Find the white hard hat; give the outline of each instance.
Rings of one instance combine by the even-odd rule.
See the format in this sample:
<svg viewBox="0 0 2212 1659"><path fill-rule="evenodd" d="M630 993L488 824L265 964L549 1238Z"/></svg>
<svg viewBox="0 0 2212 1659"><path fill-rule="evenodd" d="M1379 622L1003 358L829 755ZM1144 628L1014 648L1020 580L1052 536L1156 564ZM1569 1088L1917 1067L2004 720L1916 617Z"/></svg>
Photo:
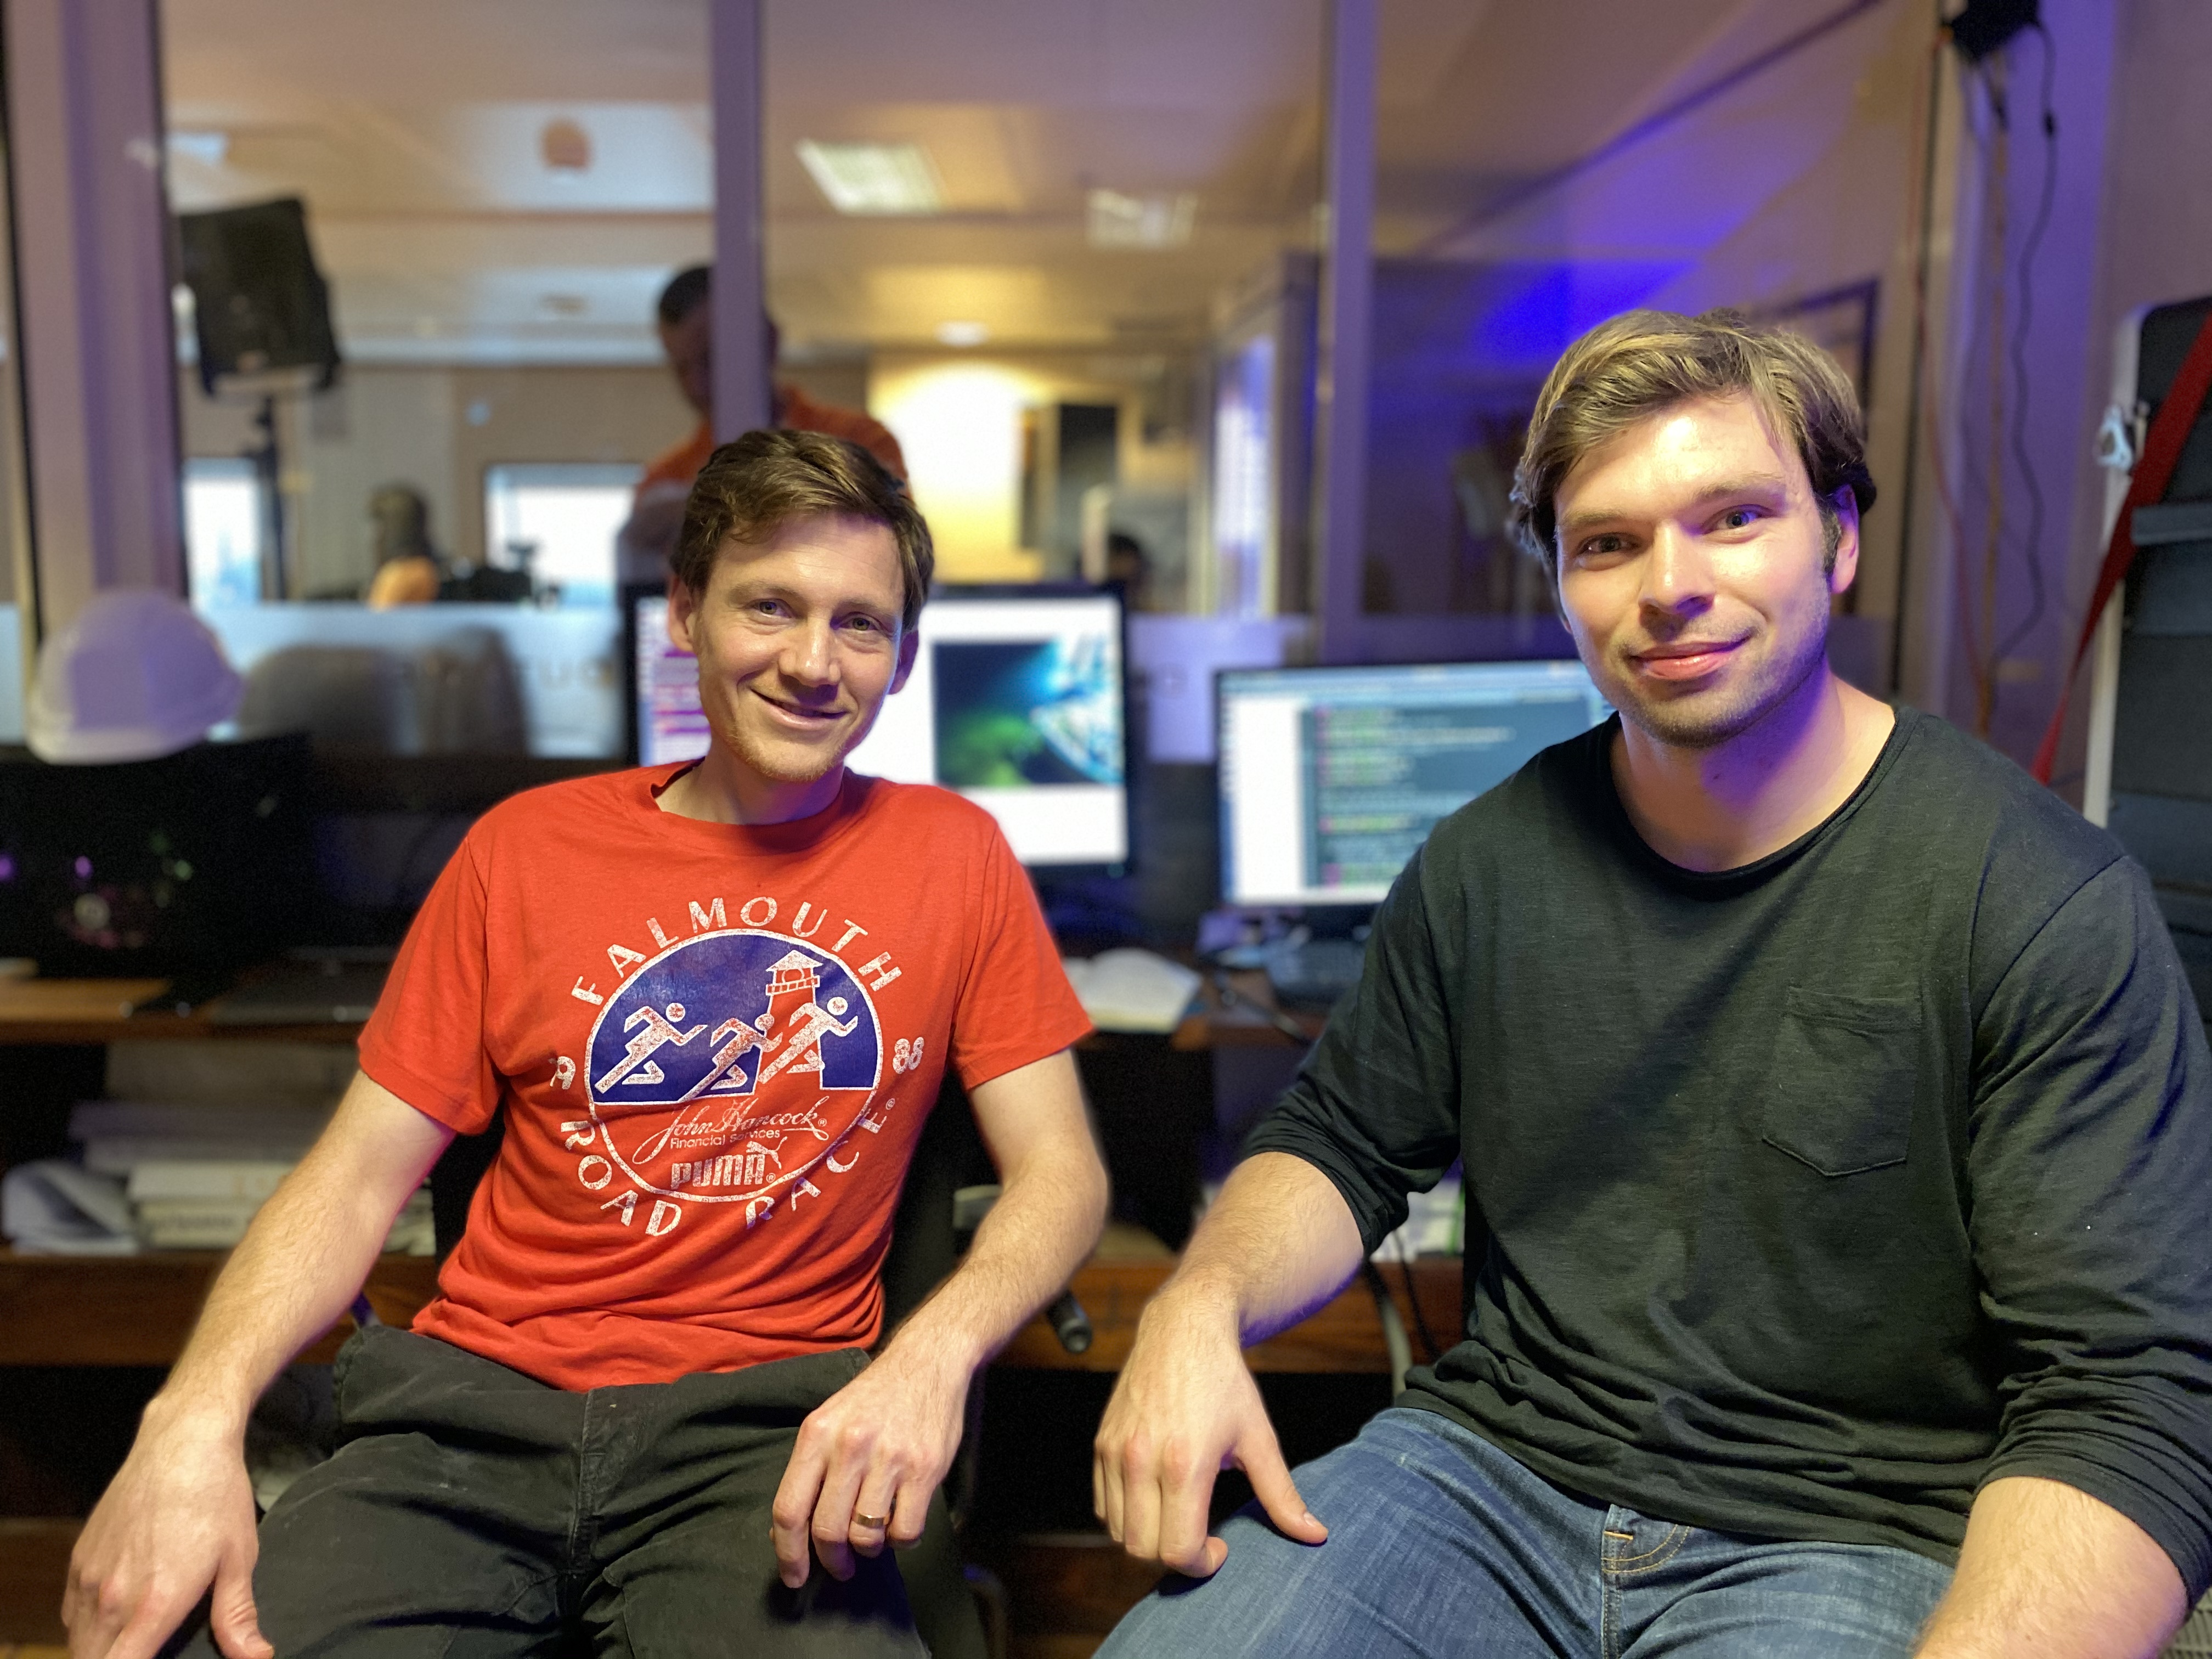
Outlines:
<svg viewBox="0 0 2212 1659"><path fill-rule="evenodd" d="M204 738L210 728L234 714L243 687L213 633L179 599L155 590L116 590L98 595L69 625L44 641L26 714L26 741L40 759L59 763L113 763L150 759L176 752Z"/></svg>

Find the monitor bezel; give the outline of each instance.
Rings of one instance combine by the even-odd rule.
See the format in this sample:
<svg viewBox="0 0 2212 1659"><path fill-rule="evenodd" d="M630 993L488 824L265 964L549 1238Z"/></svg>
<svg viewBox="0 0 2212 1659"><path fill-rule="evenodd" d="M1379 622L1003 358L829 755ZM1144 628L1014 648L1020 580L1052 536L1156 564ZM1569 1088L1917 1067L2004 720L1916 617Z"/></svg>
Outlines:
<svg viewBox="0 0 2212 1659"><path fill-rule="evenodd" d="M1136 867L1134 798L1139 760L1128 636L1129 606L1121 584L1070 581L933 584L928 603L946 599L1063 600L1103 597L1114 600L1116 618L1118 665L1121 685L1123 777L1121 802L1123 857L1120 861L1023 862L1034 880L1073 881L1126 876ZM926 603L919 626L926 647L928 610Z"/></svg>
<svg viewBox="0 0 2212 1659"><path fill-rule="evenodd" d="M1571 665L1589 678L1587 667L1578 657L1543 656L1484 658L1410 663L1365 662L1217 668L1212 676L1216 783L1217 876L1221 903L1231 910L1301 914L1316 911L1372 912L1382 898L1242 900L1231 893L1232 825L1228 780L1223 762L1225 750L1225 680L1232 677L1316 678L1382 672L1413 673L1474 668L1503 668Z"/></svg>

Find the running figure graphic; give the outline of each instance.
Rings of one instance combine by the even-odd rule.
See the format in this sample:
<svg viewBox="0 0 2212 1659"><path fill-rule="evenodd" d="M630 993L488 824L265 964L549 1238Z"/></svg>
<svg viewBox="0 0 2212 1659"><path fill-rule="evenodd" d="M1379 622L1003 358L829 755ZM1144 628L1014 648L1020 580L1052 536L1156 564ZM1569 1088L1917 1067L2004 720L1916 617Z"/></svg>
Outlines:
<svg viewBox="0 0 2212 1659"><path fill-rule="evenodd" d="M757 1082L757 1088L787 1070L817 1071L823 1069L818 1050L825 1035L848 1036L858 1027L858 1016L840 1024L836 1016L845 1013L849 1005L844 997L832 996L826 1009L810 1000L797 1011L797 1026L789 1035L781 1053L763 1066Z"/></svg>
<svg viewBox="0 0 2212 1659"><path fill-rule="evenodd" d="M623 1023L623 1030L644 1025L626 1045L625 1058L593 1083L594 1091L604 1091L619 1084L639 1087L665 1081L665 1073L650 1057L666 1046L684 1047L708 1030L703 1024L679 1032L675 1024L687 1017L684 1005L678 1000L667 1003L665 1015L649 1006L637 1008Z"/></svg>

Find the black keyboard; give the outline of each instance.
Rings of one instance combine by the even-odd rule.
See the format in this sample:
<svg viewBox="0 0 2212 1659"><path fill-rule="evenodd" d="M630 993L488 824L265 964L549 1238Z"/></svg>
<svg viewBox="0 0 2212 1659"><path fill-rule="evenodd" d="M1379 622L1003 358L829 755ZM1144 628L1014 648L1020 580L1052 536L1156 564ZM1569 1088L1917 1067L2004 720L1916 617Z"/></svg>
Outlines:
<svg viewBox="0 0 2212 1659"><path fill-rule="evenodd" d="M1319 939L1268 949L1266 957L1266 969L1279 1004L1322 1008L1333 1005L1354 987L1359 977L1364 947L1360 942L1341 939Z"/></svg>

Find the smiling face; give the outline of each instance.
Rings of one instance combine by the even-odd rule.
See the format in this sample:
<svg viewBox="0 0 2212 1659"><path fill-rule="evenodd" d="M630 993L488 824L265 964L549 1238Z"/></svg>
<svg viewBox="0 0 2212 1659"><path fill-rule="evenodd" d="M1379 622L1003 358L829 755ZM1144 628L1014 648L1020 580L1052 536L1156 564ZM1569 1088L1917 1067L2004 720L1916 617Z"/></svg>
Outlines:
<svg viewBox="0 0 2212 1659"><path fill-rule="evenodd" d="M778 798L778 809L826 805L845 755L866 735L884 696L902 685L913 664L920 635L900 627L904 592L897 545L890 527L866 519L818 514L785 521L764 544L724 543L702 592L675 583L670 612L670 639L698 658L701 700L715 741L706 766L729 772L728 781L740 796Z"/></svg>
<svg viewBox="0 0 2212 1659"><path fill-rule="evenodd" d="M1556 499L1560 603L1583 659L1602 692L1626 720L1666 744L1711 749L1751 728L1823 670L1830 597L1847 586L1856 570L1858 527L1848 490L1838 498L1839 535L1832 562L1820 506L1795 447L1780 443L1748 395L1692 400L1661 410L1589 453L1559 484Z"/></svg>

